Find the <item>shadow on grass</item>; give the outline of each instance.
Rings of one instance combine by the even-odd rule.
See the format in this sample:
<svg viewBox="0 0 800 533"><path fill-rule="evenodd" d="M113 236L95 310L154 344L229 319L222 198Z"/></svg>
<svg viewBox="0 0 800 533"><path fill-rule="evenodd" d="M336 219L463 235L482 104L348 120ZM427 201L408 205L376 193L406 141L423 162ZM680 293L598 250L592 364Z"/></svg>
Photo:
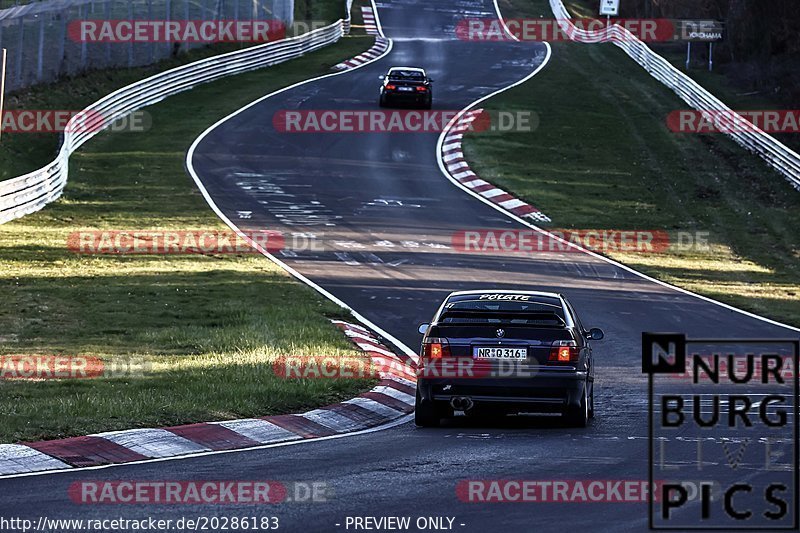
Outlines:
<svg viewBox="0 0 800 533"><path fill-rule="evenodd" d="M371 387L375 380L333 379L287 380L274 375L272 365L265 356L260 363L240 364L232 360L224 364L211 364L181 370L165 369L126 379L94 379L29 382L0 381L0 394L11 400L0 405L0 417L4 421L0 443L84 435L95 432L263 416L302 411L348 399ZM47 420L47 425L38 425L37 420Z"/></svg>
<svg viewBox="0 0 800 533"><path fill-rule="evenodd" d="M195 257L194 262L185 262L198 271L168 271L179 266L169 262L163 262L164 272L112 274L114 259L105 261L108 272L83 276L20 276L23 283L10 289L19 307L0 310L0 323L23 320L19 343L6 343L1 349L6 352L33 349L38 353L54 351L81 354L95 351L100 345L109 353L197 353L211 351L248 350L267 345L281 349L290 349L298 343L309 344L329 342L338 335L330 324L320 321L320 316L341 317L343 312L335 305L321 299L310 289L300 287L290 278L280 272L266 270L253 263L251 271L236 262L225 268L217 268L219 261L214 258L202 258L210 267L203 268ZM343 338L338 346L343 349L349 346ZM132 267L139 265L134 261L126 261Z"/></svg>

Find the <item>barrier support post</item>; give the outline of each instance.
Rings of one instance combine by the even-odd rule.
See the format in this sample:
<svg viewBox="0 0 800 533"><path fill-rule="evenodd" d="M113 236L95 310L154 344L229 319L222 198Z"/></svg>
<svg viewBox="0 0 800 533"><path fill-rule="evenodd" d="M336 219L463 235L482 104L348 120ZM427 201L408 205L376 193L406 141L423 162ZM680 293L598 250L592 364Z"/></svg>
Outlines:
<svg viewBox="0 0 800 533"><path fill-rule="evenodd" d="M713 69L713 42L709 42L709 56L708 65L709 71L710 73Z"/></svg>
<svg viewBox="0 0 800 533"><path fill-rule="evenodd" d="M7 54L7 50L3 48L0 53L0 64L1 62L0 71L0 139L2 135L2 122L4 106L5 83L6 75Z"/></svg>
<svg viewBox="0 0 800 533"><path fill-rule="evenodd" d="M691 41L687 41L687 51L686 66L686 70L688 71L690 67L691 51Z"/></svg>

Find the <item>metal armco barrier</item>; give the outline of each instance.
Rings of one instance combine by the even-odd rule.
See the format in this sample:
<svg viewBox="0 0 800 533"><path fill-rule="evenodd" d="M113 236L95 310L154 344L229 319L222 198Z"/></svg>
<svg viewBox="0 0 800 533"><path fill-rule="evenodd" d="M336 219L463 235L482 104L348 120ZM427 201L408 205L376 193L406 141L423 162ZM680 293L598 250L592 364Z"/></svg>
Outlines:
<svg viewBox="0 0 800 533"><path fill-rule="evenodd" d="M725 132L740 145L759 156L784 176L796 189L800 190L800 155L733 111L721 101L652 50L628 30L616 24L607 29L593 32L579 29L567 19L573 18L560 0L549 0L551 8L561 28L571 40L586 43L612 42L623 50L652 76L671 89L690 106L699 111L723 112L730 117L729 124L735 122L742 125L742 131Z"/></svg>
<svg viewBox="0 0 800 533"><path fill-rule="evenodd" d="M167 97L220 78L253 70L287 61L336 42L343 36L344 23L341 19L334 23L298 37L269 43L205 59L166 71L117 90L86 108L84 112L103 119L100 127L75 127L77 116L68 123L57 158L43 168L19 177L0 182L0 223L4 223L37 211L60 197L67 181L70 155L105 127L139 109L156 103Z"/></svg>

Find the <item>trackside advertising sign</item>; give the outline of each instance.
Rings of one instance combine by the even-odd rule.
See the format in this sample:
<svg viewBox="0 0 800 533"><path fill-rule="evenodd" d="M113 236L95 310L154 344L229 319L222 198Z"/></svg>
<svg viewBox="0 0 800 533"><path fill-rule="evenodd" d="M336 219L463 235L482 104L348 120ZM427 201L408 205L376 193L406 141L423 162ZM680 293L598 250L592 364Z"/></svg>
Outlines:
<svg viewBox="0 0 800 533"><path fill-rule="evenodd" d="M600 9L600 15L607 16L617 16L619 13L619 0L601 0Z"/></svg>

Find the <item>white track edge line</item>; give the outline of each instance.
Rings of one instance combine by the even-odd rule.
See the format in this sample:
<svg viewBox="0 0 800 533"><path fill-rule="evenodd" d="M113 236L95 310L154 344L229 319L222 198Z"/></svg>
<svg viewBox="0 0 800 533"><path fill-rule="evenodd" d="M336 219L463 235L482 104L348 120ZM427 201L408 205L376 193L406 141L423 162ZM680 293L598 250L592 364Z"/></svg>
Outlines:
<svg viewBox="0 0 800 533"><path fill-rule="evenodd" d="M389 341L406 354L416 361L417 354L406 345L359 313L337 297L276 257L251 239L229 219L218 207L210 196L194 168L192 160L197 147L208 134L222 124L260 103L272 97L297 87L323 79L349 73L381 59L392 51L393 45L392 39L388 39L388 47L380 56L351 69L339 72L327 74L299 82L287 87L280 89L262 97L218 121L204 131L193 143L187 152L186 161L186 167L206 201L220 219L262 254L288 273L300 281L309 286L340 307L351 312L356 319Z"/></svg>

